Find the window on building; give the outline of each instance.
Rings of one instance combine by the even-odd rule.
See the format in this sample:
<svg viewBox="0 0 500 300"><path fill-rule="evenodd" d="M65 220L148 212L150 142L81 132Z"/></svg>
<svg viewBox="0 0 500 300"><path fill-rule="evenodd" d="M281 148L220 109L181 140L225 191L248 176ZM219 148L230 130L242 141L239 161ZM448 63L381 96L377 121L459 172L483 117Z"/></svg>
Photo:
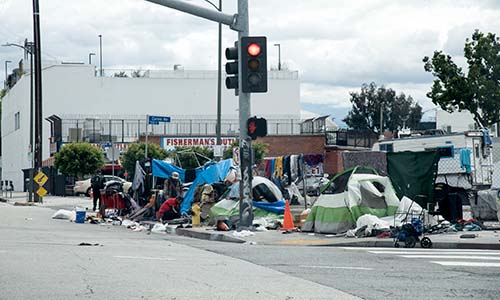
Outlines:
<svg viewBox="0 0 500 300"><path fill-rule="evenodd" d="M21 129L20 128L20 112L16 112L18 113L15 113L15 119L14 117L15 123L15 130Z"/></svg>
<svg viewBox="0 0 500 300"><path fill-rule="evenodd" d="M381 144L379 145L379 149L380 151L389 152L393 152L393 144Z"/></svg>

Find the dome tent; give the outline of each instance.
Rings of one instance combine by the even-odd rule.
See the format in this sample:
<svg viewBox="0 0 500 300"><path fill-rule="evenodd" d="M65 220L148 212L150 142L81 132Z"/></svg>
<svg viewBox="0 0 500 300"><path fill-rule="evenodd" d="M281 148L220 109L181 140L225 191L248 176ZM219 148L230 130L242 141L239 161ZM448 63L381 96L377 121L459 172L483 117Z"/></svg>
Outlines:
<svg viewBox="0 0 500 300"><path fill-rule="evenodd" d="M375 170L369 167L355 167L338 174L322 189L322 193L312 207L307 219L302 228L303 231L313 231L317 233L324 233L333 234L342 233L355 227L357 219L364 214L370 214L378 217L382 217L394 214L399 204L399 200L389 178L384 176L379 176Z"/></svg>

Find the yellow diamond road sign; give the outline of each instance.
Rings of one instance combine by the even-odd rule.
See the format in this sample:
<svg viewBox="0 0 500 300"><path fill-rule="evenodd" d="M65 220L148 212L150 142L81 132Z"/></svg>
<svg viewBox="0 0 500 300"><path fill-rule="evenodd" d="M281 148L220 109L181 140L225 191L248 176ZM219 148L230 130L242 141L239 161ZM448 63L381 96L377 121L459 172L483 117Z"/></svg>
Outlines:
<svg viewBox="0 0 500 300"><path fill-rule="evenodd" d="M39 196L43 198L48 192L47 190L42 187L40 187L36 192Z"/></svg>
<svg viewBox="0 0 500 300"><path fill-rule="evenodd" d="M38 172L34 178L34 181L40 185L41 186L42 186L47 182L48 178L43 172Z"/></svg>

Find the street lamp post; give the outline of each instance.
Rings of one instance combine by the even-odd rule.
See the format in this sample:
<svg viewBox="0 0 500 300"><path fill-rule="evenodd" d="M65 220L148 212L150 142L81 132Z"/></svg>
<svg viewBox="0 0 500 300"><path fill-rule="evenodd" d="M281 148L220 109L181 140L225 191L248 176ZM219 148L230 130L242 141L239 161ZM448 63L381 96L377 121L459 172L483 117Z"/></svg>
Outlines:
<svg viewBox="0 0 500 300"><path fill-rule="evenodd" d="M280 44L278 43L273 45L278 47L278 70L281 70L281 55Z"/></svg>
<svg viewBox="0 0 500 300"><path fill-rule="evenodd" d="M222 58L222 23L218 22L218 66L217 73L218 71L217 94L217 111L216 134L216 145L222 145L221 136L221 94L222 76L221 72ZM215 4L208 0L204 0L213 6L218 11L222 12L222 0L219 0L219 4L218 8Z"/></svg>
<svg viewBox="0 0 500 300"><path fill-rule="evenodd" d="M99 49L100 63L100 77L104 76L103 75L102 62L102 35L99 35L99 47L100 51Z"/></svg>
<svg viewBox="0 0 500 300"><path fill-rule="evenodd" d="M7 60L5 62L5 76L4 87L7 91L7 84L8 70L7 71L8 66L7 68L8 63L10 63L13 61Z"/></svg>
<svg viewBox="0 0 500 300"><path fill-rule="evenodd" d="M95 56L97 54L93 53L89 53L89 60L88 58L89 62L89 65L93 64L92 63L92 56Z"/></svg>
<svg viewBox="0 0 500 300"><path fill-rule="evenodd" d="M1 46L13 46L18 47L23 49L30 54L30 123L29 127L30 131L29 142L30 167L29 172L29 177L30 181L28 191L29 189L29 196L28 201L31 202L33 201L33 170L34 166L33 145L33 102L34 98L33 95L33 85L34 81L33 66L34 44L33 42L28 42L26 39L24 46L18 45L19 44L8 43Z"/></svg>

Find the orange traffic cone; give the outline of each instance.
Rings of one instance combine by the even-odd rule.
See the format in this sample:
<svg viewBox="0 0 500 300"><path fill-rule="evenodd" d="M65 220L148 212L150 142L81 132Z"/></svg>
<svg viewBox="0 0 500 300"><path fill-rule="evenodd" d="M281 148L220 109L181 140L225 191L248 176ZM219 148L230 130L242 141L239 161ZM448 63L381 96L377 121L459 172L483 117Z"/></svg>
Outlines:
<svg viewBox="0 0 500 300"><path fill-rule="evenodd" d="M285 200L286 204L285 206L284 219L283 225L281 228L281 230L292 230L295 228L293 222L293 220L289 204L288 200Z"/></svg>

